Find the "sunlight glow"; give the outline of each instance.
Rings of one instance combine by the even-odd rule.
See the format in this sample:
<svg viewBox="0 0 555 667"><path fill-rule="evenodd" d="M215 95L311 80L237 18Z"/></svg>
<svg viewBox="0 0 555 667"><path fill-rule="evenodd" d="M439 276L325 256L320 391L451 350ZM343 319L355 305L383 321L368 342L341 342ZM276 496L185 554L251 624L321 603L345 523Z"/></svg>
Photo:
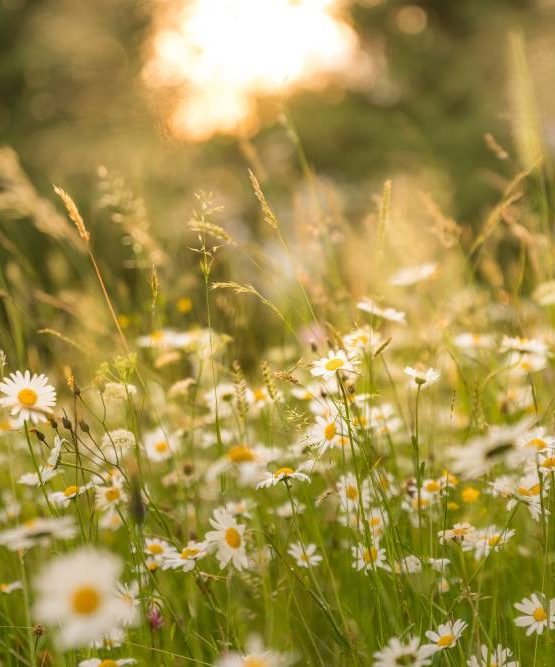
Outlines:
<svg viewBox="0 0 555 667"><path fill-rule="evenodd" d="M149 56L143 74L147 85L155 91L169 92L170 108L169 125L175 134L201 142L216 133L236 134L253 132L258 125L257 98L289 94L299 88L319 89L336 76L352 76L366 61L362 55L356 34L338 12L343 3L338 0L193 0L187 2L179 1L166 10L160 10L149 46Z"/></svg>

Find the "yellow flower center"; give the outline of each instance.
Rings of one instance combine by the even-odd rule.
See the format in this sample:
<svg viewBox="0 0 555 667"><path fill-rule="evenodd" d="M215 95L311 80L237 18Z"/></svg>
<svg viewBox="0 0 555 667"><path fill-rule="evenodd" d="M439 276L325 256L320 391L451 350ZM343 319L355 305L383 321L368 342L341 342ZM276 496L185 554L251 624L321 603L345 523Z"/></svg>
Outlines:
<svg viewBox="0 0 555 667"><path fill-rule="evenodd" d="M288 476L292 475L294 472L293 468L287 467L280 467L274 474L275 478L281 475Z"/></svg>
<svg viewBox="0 0 555 667"><path fill-rule="evenodd" d="M154 561L149 561L146 566L148 570L148 571L153 572L157 570L158 568L158 564Z"/></svg>
<svg viewBox="0 0 555 667"><path fill-rule="evenodd" d="M436 481L434 480L430 480L432 481L427 482L425 486L424 487L426 491L431 493L435 493L439 492L441 488L440 484Z"/></svg>
<svg viewBox="0 0 555 667"><path fill-rule="evenodd" d="M162 341L164 339L165 335L163 331L159 330L151 333L151 340L158 342Z"/></svg>
<svg viewBox="0 0 555 667"><path fill-rule="evenodd" d="M546 620L548 616L546 612L543 607L539 607L534 610L533 614L532 614L534 619L538 622L541 622Z"/></svg>
<svg viewBox="0 0 555 667"><path fill-rule="evenodd" d="M64 491L64 496L67 498L74 496L78 493L79 489L80 488L76 485L69 485Z"/></svg>
<svg viewBox="0 0 555 667"><path fill-rule="evenodd" d="M182 550L180 557L181 559L185 560L193 558L198 555L199 551L199 549L192 547L187 547Z"/></svg>
<svg viewBox="0 0 555 667"><path fill-rule="evenodd" d="M365 549L363 552L363 559L366 564L373 563L377 558L378 554L377 550L373 547L369 548L371 549Z"/></svg>
<svg viewBox="0 0 555 667"><path fill-rule="evenodd" d="M546 443L543 439L539 438L533 438L535 439L531 439L528 443L528 446L533 447L534 447L539 450L543 449L546 447Z"/></svg>
<svg viewBox="0 0 555 667"><path fill-rule="evenodd" d="M27 388L23 388L25 389L20 390L18 394L18 399L19 403L26 407L30 407L36 404L38 397L37 393L33 389Z"/></svg>
<svg viewBox="0 0 555 667"><path fill-rule="evenodd" d="M358 489L353 485L348 485L345 490L346 497L350 500L356 500L358 497Z"/></svg>
<svg viewBox="0 0 555 667"><path fill-rule="evenodd" d="M110 502L114 502L118 500L120 497L120 492L118 488L114 487L111 487L106 490L105 495L106 499Z"/></svg>
<svg viewBox="0 0 555 667"><path fill-rule="evenodd" d="M238 445L231 448L228 453L228 457L232 463L241 463L253 461L255 458L254 454L250 448L244 445Z"/></svg>
<svg viewBox="0 0 555 667"><path fill-rule="evenodd" d="M494 547L498 545L500 543L501 537L499 534L495 534L488 538L488 545Z"/></svg>
<svg viewBox="0 0 555 667"><path fill-rule="evenodd" d="M99 663L98 667L118 667L118 663L115 661L111 659L105 659Z"/></svg>
<svg viewBox="0 0 555 667"><path fill-rule="evenodd" d="M263 658L258 657L254 656L247 656L243 662L243 667L268 667L267 661Z"/></svg>
<svg viewBox="0 0 555 667"><path fill-rule="evenodd" d="M344 365L344 361L342 359L338 358L332 358L327 361L325 365L326 370L332 371L336 371Z"/></svg>
<svg viewBox="0 0 555 667"><path fill-rule="evenodd" d="M519 486L517 490L518 494L522 496L529 497L534 496L539 494L541 489L541 485L539 483L530 487Z"/></svg>
<svg viewBox="0 0 555 667"><path fill-rule="evenodd" d="M151 554L158 555L164 552L163 546L158 543L152 543L147 546L147 552L148 550Z"/></svg>
<svg viewBox="0 0 555 667"><path fill-rule="evenodd" d="M97 590L90 586L83 586L75 590L72 596L71 601L72 610L76 613L82 615L92 615L98 608L101 601L101 597Z"/></svg>
<svg viewBox="0 0 555 667"><path fill-rule="evenodd" d="M463 501L467 503L472 503L476 502L480 495L480 491L472 487L467 487L463 489L461 496Z"/></svg>
<svg viewBox="0 0 555 667"><path fill-rule="evenodd" d="M253 393L254 397L256 401L263 401L266 399L266 395L263 389L256 389Z"/></svg>
<svg viewBox="0 0 555 667"><path fill-rule="evenodd" d="M154 444L154 450L158 453L162 454L167 452L169 450L169 446L167 442L165 441L160 441Z"/></svg>
<svg viewBox="0 0 555 667"><path fill-rule="evenodd" d="M225 535L225 540L229 547L236 549L240 547L242 541L240 534L235 528L231 527L226 530Z"/></svg>
<svg viewBox="0 0 555 667"><path fill-rule="evenodd" d="M4 583L1 583L0 586L0 592L4 592L4 593L8 591L8 584Z"/></svg>
<svg viewBox="0 0 555 667"><path fill-rule="evenodd" d="M185 313L189 312L192 308L192 302L190 298L188 297L181 297L177 302L177 308L181 313Z"/></svg>
<svg viewBox="0 0 555 667"><path fill-rule="evenodd" d="M369 521L370 526L375 527L381 525L381 518L379 517L372 517Z"/></svg>
<svg viewBox="0 0 555 667"><path fill-rule="evenodd" d="M441 647L448 647L452 646L455 640L455 636L451 634L447 634L440 637L438 641L437 640L437 645Z"/></svg>
<svg viewBox="0 0 555 667"><path fill-rule="evenodd" d="M541 463L541 467L546 468L555 468L555 457L549 457L551 458L547 458Z"/></svg>
<svg viewBox="0 0 555 667"><path fill-rule="evenodd" d="M327 424L324 430L324 436L326 440L332 440L334 437L336 433L336 427L334 423L333 422L328 424Z"/></svg>
<svg viewBox="0 0 555 667"><path fill-rule="evenodd" d="M427 498L421 497L420 500L420 509L425 509L429 507L430 503L430 502ZM413 509L418 509L418 497L416 497L411 500L411 506L412 504Z"/></svg>

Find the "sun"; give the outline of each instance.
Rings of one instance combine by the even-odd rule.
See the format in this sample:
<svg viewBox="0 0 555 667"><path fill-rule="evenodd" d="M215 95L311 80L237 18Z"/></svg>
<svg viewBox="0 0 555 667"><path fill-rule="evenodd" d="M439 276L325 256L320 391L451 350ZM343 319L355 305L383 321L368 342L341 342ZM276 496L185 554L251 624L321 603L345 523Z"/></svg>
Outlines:
<svg viewBox="0 0 555 667"><path fill-rule="evenodd" d="M144 80L151 91L169 93L163 96L165 106L170 100L169 125L175 134L193 140L202 141L216 134L247 134L257 129L260 121L257 109L257 100L262 97L290 94L300 88L318 89L340 75L351 76L369 64L362 52L356 33L348 23L343 10L346 3L339 0L190 0L176 0L156 9L153 32L147 47L147 61L143 71Z"/></svg>

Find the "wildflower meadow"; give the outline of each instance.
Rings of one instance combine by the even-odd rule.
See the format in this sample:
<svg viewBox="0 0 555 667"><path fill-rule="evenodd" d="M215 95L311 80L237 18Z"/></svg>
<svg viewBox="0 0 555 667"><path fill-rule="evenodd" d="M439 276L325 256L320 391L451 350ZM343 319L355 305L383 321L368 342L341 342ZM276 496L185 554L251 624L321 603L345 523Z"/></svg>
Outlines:
<svg viewBox="0 0 555 667"><path fill-rule="evenodd" d="M509 138L481 130L482 159L458 149L451 161L465 160L491 190L469 218L445 192L460 187L428 163L384 167L377 152L372 179L357 182L344 166L321 170L295 118L295 93L339 84L363 95L375 55L363 56L356 20L329 14L332 2L193 2L183 15L170 3L156 10L140 83L171 109L162 151L134 146L147 123L115 96L112 110L125 109L130 133L99 134L96 159L91 116L69 142L55 142L38 121L33 139L41 156L35 164L18 138L0 147L0 664L5 667L114 667L118 665L244 667L547 667L555 665L555 271L554 184L548 129L543 128L523 35L509 36L510 81L516 86ZM440 9L382 1L361 3L372 16L387 10L401 41L440 35ZM247 18L262 30L245 56L236 42L215 53L223 23L233 32ZM88 92L93 75L75 60L74 74ZM71 35L57 25L58 48L71 50ZM337 128L326 149L343 160ZM181 155L192 151L199 171L185 170ZM55 30L39 13L33 30ZM101 41L101 27L82 18L84 25ZM87 161L71 168L80 144ZM259 141L272 123L275 143ZM226 150L235 152L231 163L217 163ZM109 55L114 35L101 42ZM148 123L160 123L157 107ZM263 96L271 110L256 107Z"/></svg>

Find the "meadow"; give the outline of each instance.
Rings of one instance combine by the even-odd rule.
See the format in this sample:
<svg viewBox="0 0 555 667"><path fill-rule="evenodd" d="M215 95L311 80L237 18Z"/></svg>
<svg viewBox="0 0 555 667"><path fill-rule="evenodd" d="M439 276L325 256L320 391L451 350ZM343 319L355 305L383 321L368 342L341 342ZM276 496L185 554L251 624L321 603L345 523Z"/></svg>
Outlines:
<svg viewBox="0 0 555 667"><path fill-rule="evenodd" d="M226 210L201 193L187 223L192 241L184 257L165 260L197 272L196 290L172 296L171 272L151 269L141 309L119 313L90 229L70 195L57 186L45 205L57 208L61 233L77 247L88 292L81 295L100 331L76 318L77 302L41 298L55 314L27 348L30 317L5 294L6 326L2 332L2 497L0 543L2 566L2 652L4 665L114 665L127 664L248 666L307 665L549 665L553 659L555 616L552 575L555 444L553 421L551 330L555 285L549 274L554 243L535 207L544 172L541 166L517 173L474 238L462 238L456 225L435 206L427 226L416 231L430 259L415 265L408 249L395 269L395 185L387 180L365 224L367 240L348 243L348 229L310 239L304 251L319 268L318 276L307 275L298 248L293 251L255 173L248 173L261 222L280 250L280 262L238 242L225 229ZM220 263L254 262L261 285L216 280ZM9 265L2 277L30 288L30 267ZM245 299L263 309L254 327L240 315ZM343 263L365 278L352 290L338 268ZM494 252L503 242L511 245L515 256L502 267ZM309 196L320 206L320 183L312 173ZM123 222L138 230L135 218L120 210ZM242 366L237 341L251 350ZM510 291L495 282L505 272ZM258 326L271 341L260 345Z"/></svg>
<svg viewBox="0 0 555 667"><path fill-rule="evenodd" d="M13 13L0 35L23 35L8 67L0 60L0 89L11 89L10 103L0 102L0 129L11 128L0 150L0 666L5 667L112 667L123 665L242 667L549 667L555 664L555 356L555 297L552 140L548 94L550 68L545 40L509 33L508 75L494 70L492 31L531 16L548 34L549 0L523 10L517 2L419 3L361 0L351 15L329 13L330 2L226 2L222 21L215 22L213 0L154 4L148 19L130 3L29 3L5 0L0 8ZM256 59L219 28L257 19ZM167 31L187 5L198 11L180 33ZM489 83L465 84L481 57ZM5 83L21 63L24 85ZM496 96L505 76L510 104ZM433 98L424 73L434 80ZM363 33L373 48L362 50ZM286 59L282 36L290 38Z"/></svg>

